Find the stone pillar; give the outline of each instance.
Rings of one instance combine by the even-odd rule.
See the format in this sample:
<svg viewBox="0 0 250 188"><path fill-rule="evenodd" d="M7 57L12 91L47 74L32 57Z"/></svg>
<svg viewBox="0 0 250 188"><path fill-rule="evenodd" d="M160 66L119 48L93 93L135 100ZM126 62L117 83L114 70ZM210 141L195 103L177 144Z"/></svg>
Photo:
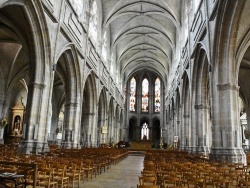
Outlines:
<svg viewBox="0 0 250 188"><path fill-rule="evenodd" d="M213 120L212 135L212 145L210 155L210 159L223 160L236 163L246 163L246 156L242 148L242 144L240 126L239 112L238 103L239 87L230 83L222 85L217 85L217 91L215 91L214 98Z"/></svg>
<svg viewBox="0 0 250 188"><path fill-rule="evenodd" d="M176 127L177 125L176 132L177 130L176 136L178 136L178 140L177 147L179 150L180 143L181 133L180 135L181 126L180 128L181 125L179 120L177 120L176 124L177 122Z"/></svg>
<svg viewBox="0 0 250 188"><path fill-rule="evenodd" d="M169 144L173 145L173 140L174 136L173 133L174 135L174 130L173 117L170 117L169 126L169 131L168 129L169 137Z"/></svg>
<svg viewBox="0 0 250 188"><path fill-rule="evenodd" d="M120 129L121 131L121 126L120 121L117 120L117 129L116 133L117 131L116 136L116 140L114 141L118 142L122 139L120 139L121 135L121 133Z"/></svg>
<svg viewBox="0 0 250 188"><path fill-rule="evenodd" d="M122 140L125 141L129 141L129 128L128 127L124 127L121 132L122 132Z"/></svg>
<svg viewBox="0 0 250 188"><path fill-rule="evenodd" d="M137 140L141 140L141 130L140 121L137 121L137 124L135 132L135 137L132 139L135 139L137 142Z"/></svg>
<svg viewBox="0 0 250 188"><path fill-rule="evenodd" d="M45 112L41 110L43 109L47 109L48 107L47 103L41 103L44 101L41 99L48 99L46 93L49 90L45 88L45 85L37 83L33 83L29 85L29 90L28 94L25 118L25 120L23 128L23 138L19 144L18 151L20 153L30 154L30 152L35 152L35 153L47 151L49 150L47 140L47 124L46 120L47 113L43 113ZM50 86L46 86L48 89L49 87Z"/></svg>
<svg viewBox="0 0 250 188"><path fill-rule="evenodd" d="M96 126L94 126L95 113L84 113L84 126L82 131L82 135L84 135L83 144L86 147L92 145L93 138L95 138L95 132L91 130L94 128L92 127L96 128ZM92 135L91 137L91 141L90 139L90 135ZM80 131L80 126L79 129Z"/></svg>
<svg viewBox="0 0 250 188"><path fill-rule="evenodd" d="M77 103L69 102L70 103L65 103L65 108L64 125L63 133L62 146L64 148L72 148L77 147L77 143L74 143L75 137L75 131L79 131L75 129L76 125L76 117L77 108L78 104Z"/></svg>
<svg viewBox="0 0 250 188"><path fill-rule="evenodd" d="M195 141L196 152L200 154L208 154L208 146L206 142L206 138L208 130L208 115L209 107L205 105L201 104L200 105L196 105L194 106L195 112L195 117L196 123L195 121L195 126L197 130L196 134L193 136L196 136ZM192 130L193 132L193 129Z"/></svg>
<svg viewBox="0 0 250 188"><path fill-rule="evenodd" d="M4 126L3 128L1 124L0 131L0 144L4 144L4 138L3 140L4 132Z"/></svg>
<svg viewBox="0 0 250 188"><path fill-rule="evenodd" d="M190 128L190 115L188 114L184 115L183 116L183 124L180 141L180 149L183 150L189 150L190 142L190 130L189 132Z"/></svg>
<svg viewBox="0 0 250 188"><path fill-rule="evenodd" d="M246 110L246 113L247 125L248 130L250 131L250 109L249 106Z"/></svg>

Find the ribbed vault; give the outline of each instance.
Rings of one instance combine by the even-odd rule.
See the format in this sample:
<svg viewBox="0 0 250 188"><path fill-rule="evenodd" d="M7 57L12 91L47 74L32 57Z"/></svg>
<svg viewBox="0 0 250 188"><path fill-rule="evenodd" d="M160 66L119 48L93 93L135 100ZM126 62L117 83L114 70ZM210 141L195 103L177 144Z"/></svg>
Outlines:
<svg viewBox="0 0 250 188"><path fill-rule="evenodd" d="M103 11L102 9L103 17L103 27L110 30L110 37L111 53L116 54L116 66L122 76L123 80L126 80L126 77L137 69L145 68L157 70L158 74L167 79L172 62L176 57L176 44L178 40L179 33L181 22L181 12L182 0L128 0L124 1L110 0L103 0L102 3Z"/></svg>

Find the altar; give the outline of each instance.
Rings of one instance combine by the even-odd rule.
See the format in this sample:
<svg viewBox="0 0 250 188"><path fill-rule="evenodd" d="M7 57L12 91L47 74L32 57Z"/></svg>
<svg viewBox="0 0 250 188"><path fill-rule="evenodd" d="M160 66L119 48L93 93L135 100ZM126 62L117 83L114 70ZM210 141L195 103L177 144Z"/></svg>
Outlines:
<svg viewBox="0 0 250 188"><path fill-rule="evenodd" d="M135 141L130 143L130 145L131 149L144 150L151 149L152 147L152 141L150 140L138 140L140 141Z"/></svg>

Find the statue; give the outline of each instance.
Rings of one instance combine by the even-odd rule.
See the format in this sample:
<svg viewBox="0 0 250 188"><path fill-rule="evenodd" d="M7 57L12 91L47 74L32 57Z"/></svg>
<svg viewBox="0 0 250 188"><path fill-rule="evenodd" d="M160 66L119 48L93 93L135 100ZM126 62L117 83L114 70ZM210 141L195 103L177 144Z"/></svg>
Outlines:
<svg viewBox="0 0 250 188"><path fill-rule="evenodd" d="M163 149L163 144L164 146L163 142L163 138L161 136L160 140L160 144L159 142L160 149Z"/></svg>
<svg viewBox="0 0 250 188"><path fill-rule="evenodd" d="M101 131L102 134L107 134L108 130L107 132L107 125L103 125Z"/></svg>
<svg viewBox="0 0 250 188"><path fill-rule="evenodd" d="M15 121L14 124L14 130L15 132L19 131L20 127L20 116L17 116Z"/></svg>
<svg viewBox="0 0 250 188"><path fill-rule="evenodd" d="M2 129L3 128L8 124L8 121L6 117L4 117L1 122Z"/></svg>
<svg viewBox="0 0 250 188"><path fill-rule="evenodd" d="M249 139L250 135L250 134L247 128L244 130L244 135L246 139Z"/></svg>
<svg viewBox="0 0 250 188"><path fill-rule="evenodd" d="M113 138L112 137L111 143L111 147L114 148L115 148L115 143Z"/></svg>

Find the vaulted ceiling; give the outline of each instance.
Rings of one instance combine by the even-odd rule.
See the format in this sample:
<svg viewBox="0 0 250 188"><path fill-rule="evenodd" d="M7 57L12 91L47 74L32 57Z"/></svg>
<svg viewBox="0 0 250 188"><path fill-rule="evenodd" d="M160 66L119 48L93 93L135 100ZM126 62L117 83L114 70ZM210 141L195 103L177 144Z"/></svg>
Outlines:
<svg viewBox="0 0 250 188"><path fill-rule="evenodd" d="M117 67L125 80L129 75L133 74L136 70L147 69L155 71L165 79L167 79L171 65L176 56L176 44L178 40L181 23L182 0L102 0L103 26L105 28L109 28L111 37L110 39L111 51L116 52Z"/></svg>

